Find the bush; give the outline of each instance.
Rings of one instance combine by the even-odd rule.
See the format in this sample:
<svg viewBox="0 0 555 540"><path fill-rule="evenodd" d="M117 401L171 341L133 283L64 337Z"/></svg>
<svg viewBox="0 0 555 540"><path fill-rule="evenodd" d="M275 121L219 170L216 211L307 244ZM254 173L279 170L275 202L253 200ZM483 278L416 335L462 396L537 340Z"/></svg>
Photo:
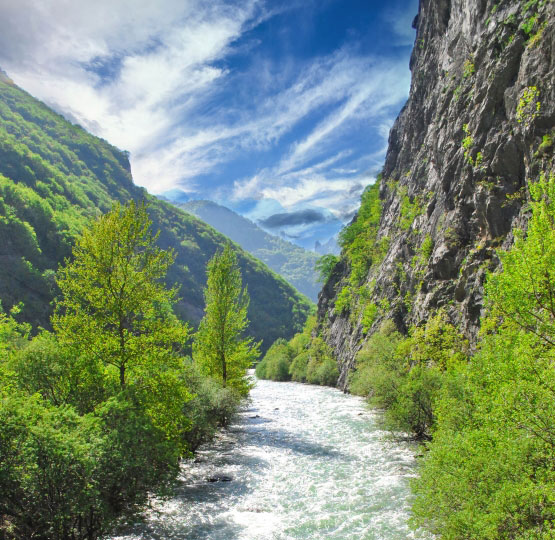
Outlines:
<svg viewBox="0 0 555 540"><path fill-rule="evenodd" d="M87 526L97 528L98 524L87 523L86 517L94 510L97 499L97 484L93 481L95 465L97 435L95 423L88 418L81 418L70 408L57 408L46 405L38 396L27 397L13 393L9 396L3 395L0 410L0 537L7 539L27 538L52 539L79 538L86 538Z"/></svg>
<svg viewBox="0 0 555 540"><path fill-rule="evenodd" d="M333 357L329 348L322 338L317 337L312 340L308 353L309 357L306 374L306 379L308 383L322 385L335 386L339 373L336 362Z"/></svg>
<svg viewBox="0 0 555 540"><path fill-rule="evenodd" d="M299 382L307 382L307 373L309 358L310 357L309 352L306 350L296 356L292 361L289 370L292 380Z"/></svg>
<svg viewBox="0 0 555 540"><path fill-rule="evenodd" d="M354 394L367 397L374 405L380 408L387 408L392 402L390 396L394 393L396 386L395 380L399 378L399 371L400 363L396 355L397 346L402 338L395 328L394 324L388 320L383 323L378 332L374 333L368 340L357 356L356 363L356 371L352 372L349 379L349 390Z"/></svg>
<svg viewBox="0 0 555 540"><path fill-rule="evenodd" d="M290 364L294 353L294 350L286 340L282 339L278 339L274 343L268 350L262 361L257 366L256 371L256 375L260 378L268 379L278 381L287 381L291 379L289 371Z"/></svg>
<svg viewBox="0 0 555 540"><path fill-rule="evenodd" d="M353 393L367 397L370 404L384 410L382 421L384 427L390 431L407 433L418 439L430 439L436 422L435 403L441 388L449 379L450 370L466 361L468 344L449 321L443 311L439 311L435 316L431 317L423 327L411 329L410 336L405 338L400 335L391 321L385 321L378 332L372 335L357 357L357 369L350 377L349 388Z"/></svg>
<svg viewBox="0 0 555 540"><path fill-rule="evenodd" d="M228 425L237 409L239 404L243 398L239 393L228 387L224 388L219 383L212 379L203 377L198 371L195 365L191 364L186 371L185 376L187 386L193 394L193 398L184 405L184 415L190 419L191 427L185 434L185 442L192 453L204 442L210 439L219 427Z"/></svg>

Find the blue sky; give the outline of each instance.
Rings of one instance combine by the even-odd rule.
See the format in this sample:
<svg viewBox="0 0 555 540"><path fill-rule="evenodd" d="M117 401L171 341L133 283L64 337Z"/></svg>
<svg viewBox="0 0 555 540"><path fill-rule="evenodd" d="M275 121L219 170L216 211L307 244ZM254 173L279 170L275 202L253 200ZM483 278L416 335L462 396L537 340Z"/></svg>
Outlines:
<svg viewBox="0 0 555 540"><path fill-rule="evenodd" d="M154 194L180 188L192 199L207 198L234 209L272 231L311 249L316 240L325 241L353 216L363 188L373 181L383 162L389 129L407 97L410 80L408 62L414 38L411 23L417 11L417 0L392 0L386 3L354 0L244 1L154 0L22 0L0 5L0 65L19 85L97 135L130 152L134 180Z"/></svg>

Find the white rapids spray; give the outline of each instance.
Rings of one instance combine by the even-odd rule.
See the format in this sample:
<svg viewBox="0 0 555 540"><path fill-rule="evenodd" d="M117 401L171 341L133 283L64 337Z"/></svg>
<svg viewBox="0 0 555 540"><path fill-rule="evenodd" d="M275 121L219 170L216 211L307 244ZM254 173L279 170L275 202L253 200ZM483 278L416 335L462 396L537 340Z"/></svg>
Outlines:
<svg viewBox="0 0 555 540"><path fill-rule="evenodd" d="M184 464L175 496L168 501L155 501L144 522L112 540L288 540L292 539L381 540L413 538L407 523L409 512L409 478L414 475L415 464L412 449L407 445L384 441L384 433L376 427L376 414L366 408L362 400L331 388L258 380L251 394L251 406L240 413L235 423L208 446L199 451L195 460Z"/></svg>

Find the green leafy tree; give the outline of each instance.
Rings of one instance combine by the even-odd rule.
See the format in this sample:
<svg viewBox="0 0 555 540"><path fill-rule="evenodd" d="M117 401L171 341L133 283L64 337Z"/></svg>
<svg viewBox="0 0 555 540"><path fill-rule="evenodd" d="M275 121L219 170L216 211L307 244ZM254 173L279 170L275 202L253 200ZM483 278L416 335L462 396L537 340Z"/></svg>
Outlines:
<svg viewBox="0 0 555 540"><path fill-rule="evenodd" d="M249 337L244 337L244 332L248 325L247 312L249 300L248 292L242 286L241 275L236 256L228 244L223 251L219 252L209 261L207 286L204 291L206 310L195 338L193 349L193 358L206 374L222 383L224 387L229 386L234 388L244 395L248 392L249 385L245 377L247 368L259 357L259 344Z"/></svg>
<svg viewBox="0 0 555 540"><path fill-rule="evenodd" d="M517 231L515 244L509 251L500 253L502 272L490 275L486 285L487 314L482 323L482 343L469 365L461 365L450 385L445 385L437 408L437 428L422 465L420 478L415 480L413 486L416 495L413 508L414 523L443 538L492 539L496 538L535 539L555 538L555 373L553 369L555 357L555 310L552 303L555 291L555 174L530 186L532 213L526 233Z"/></svg>
<svg viewBox="0 0 555 540"><path fill-rule="evenodd" d="M131 202L127 207L116 203L111 212L100 218L84 231L73 250L74 259L58 271L57 283L63 295L53 319L54 327L62 342L71 344L107 365L117 369L121 389L126 385L127 369L140 368L147 358L160 362L174 357L173 348L183 345L187 337L187 327L178 322L170 307L176 300L176 289L167 289L161 281L174 259L173 252L156 247L157 235L152 234L150 221L144 204Z"/></svg>
<svg viewBox="0 0 555 540"><path fill-rule="evenodd" d="M316 261L315 268L319 273L318 281L322 283L326 283L340 259L336 255L332 254L326 254L321 257Z"/></svg>
<svg viewBox="0 0 555 540"><path fill-rule="evenodd" d="M126 206L115 204L111 212L101 217L84 231L73 250L74 259L59 270L57 281L63 297L58 303L53 325L61 344L72 349L75 356L100 365L105 373L105 388L117 386L140 404L156 426L178 444L187 426L182 411L183 404L191 397L182 379L183 357L179 354L187 338L188 328L175 317L171 306L176 300L176 289L167 289L162 281L173 259L173 252L163 250L156 246L157 235L151 233L151 224L145 204L132 202Z"/></svg>
<svg viewBox="0 0 555 540"><path fill-rule="evenodd" d="M16 315L20 312L21 306L14 306L7 315L3 310L0 303L0 363L4 360L15 350L21 348L22 344L26 342L30 331L30 325L24 323L22 324L17 322L14 317Z"/></svg>

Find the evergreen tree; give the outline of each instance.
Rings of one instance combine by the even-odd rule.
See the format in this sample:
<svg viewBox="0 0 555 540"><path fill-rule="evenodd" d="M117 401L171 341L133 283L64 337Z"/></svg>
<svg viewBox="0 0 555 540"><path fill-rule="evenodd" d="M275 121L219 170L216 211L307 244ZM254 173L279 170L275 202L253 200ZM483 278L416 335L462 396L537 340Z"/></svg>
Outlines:
<svg viewBox="0 0 555 540"><path fill-rule="evenodd" d="M218 253L209 261L207 286L204 291L206 310L196 335L193 350L194 359L206 374L222 383L223 387L230 386L245 396L249 387L245 377L247 368L259 357L259 343L253 343L252 337L244 337L244 331L248 325L247 313L249 298L247 291L243 289L241 275L236 256L228 244L223 251Z"/></svg>

